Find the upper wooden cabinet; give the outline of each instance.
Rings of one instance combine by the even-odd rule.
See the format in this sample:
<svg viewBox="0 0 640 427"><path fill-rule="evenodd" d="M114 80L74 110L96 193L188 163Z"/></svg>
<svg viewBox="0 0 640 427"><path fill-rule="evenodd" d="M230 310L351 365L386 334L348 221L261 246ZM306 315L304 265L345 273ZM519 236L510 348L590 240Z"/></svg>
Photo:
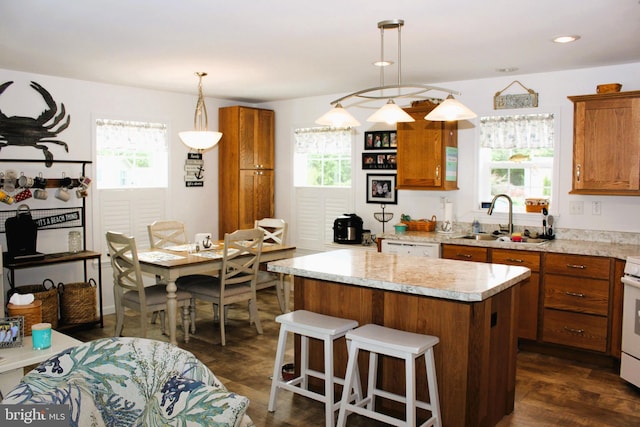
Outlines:
<svg viewBox="0 0 640 427"><path fill-rule="evenodd" d="M413 190L457 190L458 155L457 140L457 122L434 122L424 120L425 115L438 105L425 101L416 107L404 109L416 122L398 123L397 128L397 188Z"/></svg>
<svg viewBox="0 0 640 427"><path fill-rule="evenodd" d="M253 228L255 220L274 216L274 112L269 110L238 106L219 108L219 131L223 133L218 149L219 167L219 238L238 229Z"/></svg>
<svg viewBox="0 0 640 427"><path fill-rule="evenodd" d="M571 194L640 195L640 91L626 92L568 97L574 104L573 182Z"/></svg>

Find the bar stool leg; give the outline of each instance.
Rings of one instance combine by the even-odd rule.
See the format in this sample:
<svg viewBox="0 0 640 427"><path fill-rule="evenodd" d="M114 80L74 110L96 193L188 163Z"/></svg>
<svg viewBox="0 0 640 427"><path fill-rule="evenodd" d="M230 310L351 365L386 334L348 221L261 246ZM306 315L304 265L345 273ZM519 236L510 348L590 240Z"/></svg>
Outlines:
<svg viewBox="0 0 640 427"><path fill-rule="evenodd" d="M377 381L378 361L378 355L374 352L370 352L369 357L368 387L367 395L366 399L367 405L367 409L375 412L375 393Z"/></svg>
<svg viewBox="0 0 640 427"><path fill-rule="evenodd" d="M339 409L338 419L335 427L344 427L346 423L346 418L348 414L346 412L346 407L350 399L350 393L353 386L355 376L358 375L357 364L359 349L354 344L348 345L349 354L343 391ZM356 405L358 402L362 397L361 391L356 398Z"/></svg>
<svg viewBox="0 0 640 427"><path fill-rule="evenodd" d="M305 336L301 336L301 367L300 371L301 379L301 388L307 390L308 388L308 363L309 343L309 339Z"/></svg>
<svg viewBox="0 0 640 427"><path fill-rule="evenodd" d="M280 328L279 338L275 361L274 366L271 389L269 402L268 407L269 412L275 412L277 394L279 390L278 383L281 376L281 371L284 360L285 351L286 347L286 341L288 332L285 326Z"/></svg>
<svg viewBox="0 0 640 427"><path fill-rule="evenodd" d="M427 379L429 395L429 402L431 409L432 416L435 420L435 426L442 426L442 420L440 410L439 397L437 383L435 364L434 349L430 347L425 354L425 360L427 375Z"/></svg>
<svg viewBox="0 0 640 427"><path fill-rule="evenodd" d="M325 368L324 377L325 399L325 413L326 427L333 427L335 419L334 403L334 381L330 380L334 377L334 362L333 358L334 350L333 340L330 339L324 343L324 350Z"/></svg>
<svg viewBox="0 0 640 427"><path fill-rule="evenodd" d="M405 404L406 410L406 427L415 427L416 423L416 391L415 360L413 355L405 355L405 370L406 392L405 396L406 400Z"/></svg>

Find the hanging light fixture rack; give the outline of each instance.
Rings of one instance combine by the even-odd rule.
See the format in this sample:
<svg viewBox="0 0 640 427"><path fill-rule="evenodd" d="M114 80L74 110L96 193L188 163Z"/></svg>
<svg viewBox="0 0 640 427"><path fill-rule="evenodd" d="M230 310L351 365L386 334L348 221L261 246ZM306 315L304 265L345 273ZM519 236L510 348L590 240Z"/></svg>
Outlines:
<svg viewBox="0 0 640 427"><path fill-rule="evenodd" d="M395 100L409 98L435 101L439 105L424 117L428 121L441 121L460 120L473 118L477 115L454 98L453 94L460 96L460 92L445 88L422 84L403 84L401 66L401 29L404 24L404 20L396 19L378 22L381 44L380 50L381 54L380 60L373 64L381 67L379 86L356 91L335 100L330 103L334 108L318 119L315 123L339 127L355 127L361 125L342 105L343 101L353 99L355 101L347 107L356 106L364 108L377 108L367 104L386 99L387 103L368 118L368 122L381 122L392 124L399 122L410 122L415 120L397 105ZM398 49L397 84L385 85L384 80L384 67L394 63L384 58L384 31L390 29L397 29ZM448 93L447 98L443 101L435 99L422 95L433 90Z"/></svg>

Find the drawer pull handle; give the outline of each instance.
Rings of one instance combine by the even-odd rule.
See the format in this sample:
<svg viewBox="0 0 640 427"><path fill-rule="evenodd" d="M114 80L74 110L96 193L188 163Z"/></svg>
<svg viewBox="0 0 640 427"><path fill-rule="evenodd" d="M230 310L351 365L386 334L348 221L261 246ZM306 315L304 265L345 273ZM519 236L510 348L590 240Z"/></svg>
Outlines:
<svg viewBox="0 0 640 427"><path fill-rule="evenodd" d="M455 254L459 257L470 259L468 258L472 258L472 255L468 254L459 253Z"/></svg>
<svg viewBox="0 0 640 427"><path fill-rule="evenodd" d="M568 269L569 268L580 269L586 269L586 266L584 265L567 264Z"/></svg>
<svg viewBox="0 0 640 427"><path fill-rule="evenodd" d="M565 291L565 294L569 296L571 296L583 298L585 297L585 294L581 293L577 293L573 292Z"/></svg>
<svg viewBox="0 0 640 427"><path fill-rule="evenodd" d="M525 261L521 259L507 258L507 261L514 262L522 263Z"/></svg>
<svg viewBox="0 0 640 427"><path fill-rule="evenodd" d="M584 335L585 330L583 329L576 329L565 326L562 328L567 332L580 335Z"/></svg>

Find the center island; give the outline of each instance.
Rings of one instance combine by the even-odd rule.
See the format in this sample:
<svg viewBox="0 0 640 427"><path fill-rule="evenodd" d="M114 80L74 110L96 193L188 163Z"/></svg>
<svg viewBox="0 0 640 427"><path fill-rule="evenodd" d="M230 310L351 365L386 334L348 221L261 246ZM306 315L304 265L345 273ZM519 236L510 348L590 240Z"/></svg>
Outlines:
<svg viewBox="0 0 640 427"><path fill-rule="evenodd" d="M328 315L357 320L360 325L371 323L407 331L437 336L441 340L435 348L436 368L443 426L493 426L505 415L511 413L514 407L519 283L529 278L530 270L524 267L409 256L359 250L342 249L268 263L268 271L294 275L294 307ZM381 358L379 376L384 388L400 393L404 391L404 366L402 362L389 358ZM338 345L335 354L335 374L343 378L347 362L346 346ZM418 399L427 399L425 365L417 363ZM316 342L317 347L309 349L313 357L309 365L322 372L323 357L320 343ZM360 372L366 384L367 360L360 358ZM393 412L402 409L386 401L384 409ZM300 354L296 351L296 363Z"/></svg>

